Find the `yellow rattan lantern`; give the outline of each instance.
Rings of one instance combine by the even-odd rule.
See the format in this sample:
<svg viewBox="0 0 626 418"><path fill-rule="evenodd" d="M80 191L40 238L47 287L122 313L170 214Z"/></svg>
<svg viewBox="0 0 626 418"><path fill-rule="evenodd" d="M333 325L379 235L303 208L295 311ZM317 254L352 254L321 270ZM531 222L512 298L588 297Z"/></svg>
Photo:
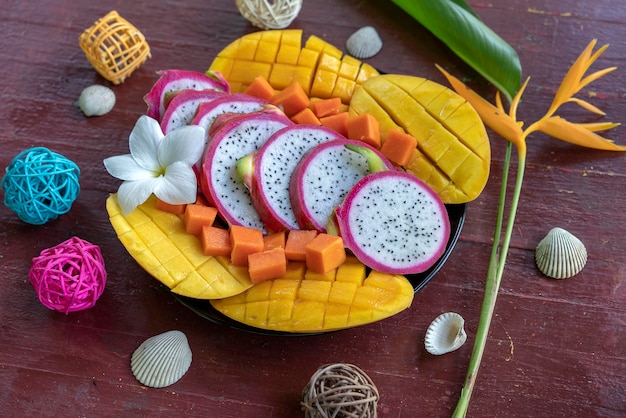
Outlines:
<svg viewBox="0 0 626 418"><path fill-rule="evenodd" d="M121 83L150 57L150 48L143 34L135 27L123 18L115 11L111 11L105 16L98 20L89 28L85 30L79 38L80 46L89 61L99 74L116 85Z"/></svg>

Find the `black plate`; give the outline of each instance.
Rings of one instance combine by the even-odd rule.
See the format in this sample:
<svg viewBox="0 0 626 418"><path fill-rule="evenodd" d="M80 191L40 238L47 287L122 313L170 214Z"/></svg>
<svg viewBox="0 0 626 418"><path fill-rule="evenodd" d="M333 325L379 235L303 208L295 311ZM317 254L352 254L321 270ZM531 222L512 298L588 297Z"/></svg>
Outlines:
<svg viewBox="0 0 626 418"><path fill-rule="evenodd" d="M440 258L431 268L424 272L419 274L405 275L413 286L415 293L419 291L429 282L430 282L446 262L453 250L458 240L464 223L466 212L466 204L461 204L457 205L446 205L451 227L451 232L445 252ZM176 300L203 318L220 325L224 325L232 328L257 334L277 336L295 336L312 335L315 333L293 333L278 331L266 330L246 325L227 317L212 307L209 301L190 298L171 293Z"/></svg>

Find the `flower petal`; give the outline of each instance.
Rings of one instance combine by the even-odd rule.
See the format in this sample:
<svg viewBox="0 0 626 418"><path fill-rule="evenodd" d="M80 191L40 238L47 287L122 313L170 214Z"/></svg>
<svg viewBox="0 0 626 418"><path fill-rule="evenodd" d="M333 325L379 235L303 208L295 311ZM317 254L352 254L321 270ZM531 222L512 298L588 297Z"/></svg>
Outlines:
<svg viewBox="0 0 626 418"><path fill-rule="evenodd" d="M196 175L191 167L184 163L179 161L167 166L165 174L157 179L159 180L154 189L154 194L160 199L171 204L185 204L195 202L197 197L197 180Z"/></svg>
<svg viewBox="0 0 626 418"><path fill-rule="evenodd" d="M118 190L118 201L123 213L126 215L130 214L137 206L145 202L152 193L159 182L160 177L152 178L135 181L126 181L121 184Z"/></svg>
<svg viewBox="0 0 626 418"><path fill-rule="evenodd" d="M607 122L598 122L594 123L578 123L577 125L582 127L587 130L594 132L597 132L611 129L621 125L619 124L621 123Z"/></svg>
<svg viewBox="0 0 626 418"><path fill-rule="evenodd" d="M584 74L589 67L590 63L591 52L596 44L597 40L593 39L572 65L566 74L557 91L548 112L550 115L554 113L558 107L575 94L578 85Z"/></svg>
<svg viewBox="0 0 626 418"><path fill-rule="evenodd" d="M161 128L156 120L143 114L136 123L129 137L129 144L130 152L138 165L149 171L160 171L158 156L158 149L160 144L164 137Z"/></svg>
<svg viewBox="0 0 626 418"><path fill-rule="evenodd" d="M103 162L107 171L113 176L124 181L131 181L142 180L150 177L154 177L153 173L139 166L135 160L129 153L125 155L122 155L106 158Z"/></svg>
<svg viewBox="0 0 626 418"><path fill-rule="evenodd" d="M199 126L193 125L190 125L181 127L170 132L159 145L158 156L161 165L165 167L177 161L185 162L189 165L195 164L200 158L204 150L206 134L205 129Z"/></svg>
<svg viewBox="0 0 626 418"><path fill-rule="evenodd" d="M606 113L600 109L588 102L584 100L573 97L568 100L568 102L570 102L575 103L584 109L596 114L604 116Z"/></svg>
<svg viewBox="0 0 626 418"><path fill-rule="evenodd" d="M558 139L577 145L595 149L613 151L626 151L626 146L617 145L610 141L577 124L568 121L558 116L554 116L538 122L538 129L543 132Z"/></svg>

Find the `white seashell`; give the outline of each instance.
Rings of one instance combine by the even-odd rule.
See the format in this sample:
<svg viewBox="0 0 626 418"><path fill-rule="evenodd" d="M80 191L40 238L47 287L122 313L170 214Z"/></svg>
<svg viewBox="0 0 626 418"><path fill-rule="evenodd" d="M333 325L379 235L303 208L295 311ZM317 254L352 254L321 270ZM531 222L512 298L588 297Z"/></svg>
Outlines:
<svg viewBox="0 0 626 418"><path fill-rule="evenodd" d="M346 41L346 49L349 54L358 59L366 59L375 56L382 48L382 40L374 27L370 26L365 26L353 33Z"/></svg>
<svg viewBox="0 0 626 418"><path fill-rule="evenodd" d="M188 370L192 360L192 353L185 334L179 331L175 330L157 335L147 339L136 349L131 358L131 369L134 375L140 383L146 386L157 388L165 387L173 384L179 380Z"/></svg>
<svg viewBox="0 0 626 418"><path fill-rule="evenodd" d="M100 85L94 85L87 87L82 91L78 101L78 104L83 113L87 116L100 116L105 114L112 110L116 101L115 93L108 87Z"/></svg>
<svg viewBox="0 0 626 418"><path fill-rule="evenodd" d="M453 312L448 312L440 315L432 321L425 334L425 347L428 352L434 355L440 355L451 352L459 348L465 343L467 336L464 327L464 320L462 316Z"/></svg>
<svg viewBox="0 0 626 418"><path fill-rule="evenodd" d="M536 264L540 271L550 278L561 279L572 277L581 271L585 265L587 260L587 251L585 246L579 239L569 232L563 229L557 227L552 229L548 233L537 245L535 255Z"/></svg>

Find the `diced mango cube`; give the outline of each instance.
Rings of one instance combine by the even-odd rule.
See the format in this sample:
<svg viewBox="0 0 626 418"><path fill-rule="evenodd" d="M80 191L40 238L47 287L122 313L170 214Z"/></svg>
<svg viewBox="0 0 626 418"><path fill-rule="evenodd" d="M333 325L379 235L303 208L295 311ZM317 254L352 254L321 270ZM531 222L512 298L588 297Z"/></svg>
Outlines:
<svg viewBox="0 0 626 418"><path fill-rule="evenodd" d="M326 302L328 298L332 284L332 282L316 280L303 280L300 285L298 292L298 298L305 300L309 300L321 302Z"/></svg>

